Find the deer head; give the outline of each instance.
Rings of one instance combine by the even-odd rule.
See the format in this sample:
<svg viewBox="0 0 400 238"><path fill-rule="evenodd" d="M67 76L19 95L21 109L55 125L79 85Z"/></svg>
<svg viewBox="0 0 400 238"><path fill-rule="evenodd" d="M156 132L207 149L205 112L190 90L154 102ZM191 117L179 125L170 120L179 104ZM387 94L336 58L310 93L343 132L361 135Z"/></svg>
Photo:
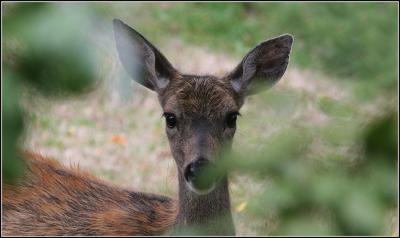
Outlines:
<svg viewBox="0 0 400 238"><path fill-rule="evenodd" d="M126 70L134 80L147 88L156 92L163 111L166 122L166 132L172 153L178 168L178 175L195 194L208 194L216 187L218 181L212 181L207 184L197 183L197 178L200 170L205 166L211 166L218 156L223 146L230 147L236 128L236 120L245 97L270 87L282 77L288 65L293 38L289 35L283 35L263 42L247 53L237 67L223 77L216 77L208 75L188 75L178 72L161 52L139 33L119 20L113 20L117 48L121 62Z"/></svg>

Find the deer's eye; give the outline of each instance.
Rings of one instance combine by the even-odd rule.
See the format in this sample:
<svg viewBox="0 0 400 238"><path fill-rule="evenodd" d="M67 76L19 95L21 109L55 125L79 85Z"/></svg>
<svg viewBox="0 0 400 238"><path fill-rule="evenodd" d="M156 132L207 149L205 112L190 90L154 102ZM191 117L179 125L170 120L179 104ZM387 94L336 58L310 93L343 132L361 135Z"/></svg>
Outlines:
<svg viewBox="0 0 400 238"><path fill-rule="evenodd" d="M172 128L174 128L176 126L177 122L176 116L172 113L164 113L164 116L166 120L166 123L167 127Z"/></svg>
<svg viewBox="0 0 400 238"><path fill-rule="evenodd" d="M236 123L237 117L239 114L238 112L232 112L228 114L226 118L226 125L230 128L234 128L236 127Z"/></svg>

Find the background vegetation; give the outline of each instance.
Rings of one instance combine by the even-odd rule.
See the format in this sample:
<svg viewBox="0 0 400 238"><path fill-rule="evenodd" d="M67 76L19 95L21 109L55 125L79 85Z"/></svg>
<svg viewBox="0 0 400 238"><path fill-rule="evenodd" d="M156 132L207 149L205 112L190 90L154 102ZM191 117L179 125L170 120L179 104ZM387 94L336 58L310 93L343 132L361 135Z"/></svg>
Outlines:
<svg viewBox="0 0 400 238"><path fill-rule="evenodd" d="M110 3L65 4L43 3L2 3L3 22L2 63L3 135L2 170L4 180L15 181L23 165L15 149L20 147L38 151L67 163L77 163L101 177L139 190L176 196L176 172L163 131L161 112L154 95L134 85L120 69L115 53L111 24L112 18L120 18L141 32L164 52L178 68L188 71L214 73L234 67L247 51L263 40L285 33L291 33L295 38L289 69L281 83L273 90L250 98L241 113L233 152L220 159L221 170L228 170L231 174L232 206L238 235L397 235L398 205L398 61L398 3L381 3Z"/></svg>

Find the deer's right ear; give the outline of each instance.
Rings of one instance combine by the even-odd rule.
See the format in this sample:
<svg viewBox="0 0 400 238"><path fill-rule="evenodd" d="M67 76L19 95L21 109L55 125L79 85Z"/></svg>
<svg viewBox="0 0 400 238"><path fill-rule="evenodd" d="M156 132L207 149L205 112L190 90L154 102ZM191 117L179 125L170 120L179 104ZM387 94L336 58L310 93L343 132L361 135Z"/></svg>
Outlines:
<svg viewBox="0 0 400 238"><path fill-rule="evenodd" d="M142 85L152 90L159 92L166 87L169 83L178 73L167 59L148 41L139 33L118 19L114 19L113 22L116 44L119 57L125 69L133 79Z"/></svg>

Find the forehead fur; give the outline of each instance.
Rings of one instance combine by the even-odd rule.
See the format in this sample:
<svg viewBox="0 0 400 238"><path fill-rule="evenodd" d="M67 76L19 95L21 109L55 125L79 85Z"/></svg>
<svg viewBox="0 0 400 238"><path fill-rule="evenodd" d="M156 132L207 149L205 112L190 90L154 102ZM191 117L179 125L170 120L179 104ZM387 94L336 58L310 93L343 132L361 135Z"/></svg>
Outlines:
<svg viewBox="0 0 400 238"><path fill-rule="evenodd" d="M238 111L240 106L237 101L236 96L229 83L222 79L211 76L184 76L181 78L174 80L165 92L162 98L162 105L165 111L169 111L177 113L181 113L187 115L201 115L209 117L219 116L230 111Z"/></svg>

